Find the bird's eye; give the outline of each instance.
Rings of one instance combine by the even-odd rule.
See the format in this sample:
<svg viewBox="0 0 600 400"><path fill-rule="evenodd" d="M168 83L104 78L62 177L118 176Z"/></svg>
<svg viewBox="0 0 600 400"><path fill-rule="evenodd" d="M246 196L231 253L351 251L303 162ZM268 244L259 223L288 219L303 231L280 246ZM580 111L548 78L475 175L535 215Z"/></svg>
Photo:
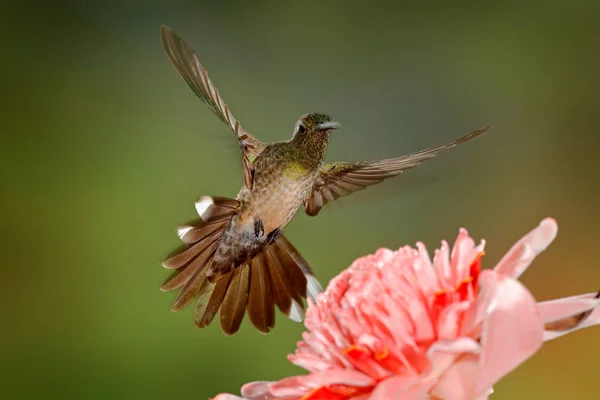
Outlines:
<svg viewBox="0 0 600 400"><path fill-rule="evenodd" d="M298 126L298 132L301 134L305 133L306 129L304 125L301 122Z"/></svg>

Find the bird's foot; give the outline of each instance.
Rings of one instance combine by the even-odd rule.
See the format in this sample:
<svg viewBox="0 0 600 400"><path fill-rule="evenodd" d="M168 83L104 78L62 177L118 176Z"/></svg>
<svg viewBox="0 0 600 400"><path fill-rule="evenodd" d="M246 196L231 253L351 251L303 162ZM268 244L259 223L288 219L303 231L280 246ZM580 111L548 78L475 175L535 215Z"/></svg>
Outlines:
<svg viewBox="0 0 600 400"><path fill-rule="evenodd" d="M255 237L260 237L264 236L264 226L262 220L259 218L257 218L254 224L254 233Z"/></svg>

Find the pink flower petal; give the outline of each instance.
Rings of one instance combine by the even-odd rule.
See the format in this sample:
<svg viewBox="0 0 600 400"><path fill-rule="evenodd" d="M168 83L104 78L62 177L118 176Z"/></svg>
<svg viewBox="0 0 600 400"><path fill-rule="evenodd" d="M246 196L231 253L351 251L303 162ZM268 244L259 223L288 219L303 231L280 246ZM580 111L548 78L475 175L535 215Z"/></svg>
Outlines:
<svg viewBox="0 0 600 400"><path fill-rule="evenodd" d="M242 386L241 393L244 398L255 400L267 400L275 398L269 391L268 385L271 383L268 381L258 381L254 382L251 382ZM228 399L221 399L224 400L230 400Z"/></svg>
<svg viewBox="0 0 600 400"><path fill-rule="evenodd" d="M433 385L438 380L440 376L444 375L447 371L457 360L469 354L478 358L482 348L478 342L470 338L462 337L462 338L438 341L431 346L428 351L428 357L431 362L431 367L427 377L423 380L430 381ZM476 379L475 374L471 378Z"/></svg>
<svg viewBox="0 0 600 400"><path fill-rule="evenodd" d="M524 272L536 256L546 249L551 242L553 241L557 234L558 228L556 221L551 218L546 218L534 229L517 242L506 254L500 261L494 269L497 273L509 276L516 279Z"/></svg>
<svg viewBox="0 0 600 400"><path fill-rule="evenodd" d="M438 341L431 346L428 351L428 356L431 357L436 353L440 352L449 353L453 353L457 354L468 353L479 354L481 351L481 347L479 343L475 340L470 338L464 337L455 339L443 340Z"/></svg>
<svg viewBox="0 0 600 400"><path fill-rule="evenodd" d="M554 318L545 321L553 321L549 324L546 324L544 334L544 341L551 340L580 329L600 324L600 299L597 292L584 295L576 296L540 303L537 305L541 310L542 315Z"/></svg>
<svg viewBox="0 0 600 400"><path fill-rule="evenodd" d="M436 249L434 253L433 266L436 272L440 288L446 288L452 286L452 274L451 265L449 259L449 246L447 241L443 240L440 249Z"/></svg>
<svg viewBox="0 0 600 400"><path fill-rule="evenodd" d="M454 303L447 306L442 310L438 319L438 327L437 325L438 338L442 340L457 337L461 326L460 322L463 318L464 313L471 307L471 302L463 301L464 302Z"/></svg>
<svg viewBox="0 0 600 400"><path fill-rule="evenodd" d="M295 376L282 379L278 381L274 382L268 384L268 391L276 397L292 396L301 397L313 390L301 382L301 376ZM243 390L241 394L244 394Z"/></svg>
<svg viewBox="0 0 600 400"><path fill-rule="evenodd" d="M303 385L310 388L317 388L323 386L338 384L339 385L344 385L358 387L366 387L374 385L376 382L369 376L357 371L351 370L341 370L329 370L298 377L299 382Z"/></svg>
<svg viewBox="0 0 600 400"><path fill-rule="evenodd" d="M596 297L598 293L590 293L581 295L563 298L541 302L537 305L540 316L545 323L555 321L582 313L590 310L596 307L600 306L600 299Z"/></svg>
<svg viewBox="0 0 600 400"><path fill-rule="evenodd" d="M347 350L346 354L354 367L359 371L377 380L381 380L389 376L391 372L384 368L373 356L372 352L364 346L359 345L357 346L353 346Z"/></svg>
<svg viewBox="0 0 600 400"><path fill-rule="evenodd" d="M294 396L301 397L309 393L314 389L321 387L332 385L343 385L355 387L367 387L375 385L375 381L365 374L352 370L341 370L329 370L302 376L297 376L283 379L279 381L268 384L268 389L275 397L290 396Z"/></svg>
<svg viewBox="0 0 600 400"><path fill-rule="evenodd" d="M421 290L425 293L433 293L439 290L438 279L426 247L422 242L417 242L416 245L418 253L418 256L413 264L413 267L419 280Z"/></svg>
<svg viewBox="0 0 600 400"><path fill-rule="evenodd" d="M483 394L499 380L536 352L541 347L543 340L543 324L536 309L536 301L528 290L519 282L509 277L503 276L494 271L487 270L482 273L480 277L481 290L486 292L483 308L484 316L481 337L482 352L480 360L480 366L476 389L476 394Z"/></svg>
<svg viewBox="0 0 600 400"><path fill-rule="evenodd" d="M470 400L474 398L475 392L477 385L477 380L479 365L479 356L471 354L466 354L455 361L446 371L441 377L430 394L442 399L463 400Z"/></svg>
<svg viewBox="0 0 600 400"><path fill-rule="evenodd" d="M297 350L296 354L292 354L288 355L288 360L292 363L310 372L316 372L328 369L331 365L331 361L325 359L319 355L305 352L298 352Z"/></svg>
<svg viewBox="0 0 600 400"><path fill-rule="evenodd" d="M532 295L516 278L523 273L535 257L549 245L557 234L556 222L549 217L515 244L494 269L481 272L481 261L485 240L477 245L462 228L451 250L447 242L443 241L432 262L424 245L419 242L415 248L406 245L395 251L380 248L375 254L359 258L346 270L332 280L325 291L318 296L316 302L308 301L305 324L308 329L290 361L308 370L308 375L285 378L276 382L254 382L243 386L242 391L245 400L301 399L370 400L423 400L432 398L450 400L487 400L496 382L523 362L540 348L542 342L585 327L600 324L600 301L596 293L537 303ZM220 394L217 400L241 400L236 395Z"/></svg>
<svg viewBox="0 0 600 400"><path fill-rule="evenodd" d="M241 397L233 395L226 393L221 393L214 397L212 400L248 400Z"/></svg>
<svg viewBox="0 0 600 400"><path fill-rule="evenodd" d="M401 376L393 376L379 383L370 396L368 400L422 400L431 398L428 394L431 385L423 385L416 376L411 377Z"/></svg>
<svg viewBox="0 0 600 400"><path fill-rule="evenodd" d="M451 286L454 287L458 286L461 281L469 276L469 267L476 253L474 253L475 245L474 240L468 235L468 231L462 227L455 242L450 255L451 270L452 276Z"/></svg>

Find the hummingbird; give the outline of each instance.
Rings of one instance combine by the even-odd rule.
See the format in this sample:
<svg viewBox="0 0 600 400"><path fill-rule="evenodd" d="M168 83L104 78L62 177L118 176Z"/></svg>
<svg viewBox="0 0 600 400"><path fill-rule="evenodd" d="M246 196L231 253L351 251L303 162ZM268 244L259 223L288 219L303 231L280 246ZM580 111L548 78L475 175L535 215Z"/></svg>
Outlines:
<svg viewBox="0 0 600 400"><path fill-rule="evenodd" d="M178 235L184 244L165 259L162 266L174 272L161 287L164 292L181 288L171 307L172 311L178 311L198 298L195 313L195 325L200 328L208 326L219 312L221 329L227 336L237 332L246 313L253 326L262 333L267 333L275 326L274 306L291 319L300 323L304 315L304 299L309 298L314 301L322 289L310 266L298 251L281 232L303 205L308 216L315 216L328 203L402 173L437 155L442 151L477 138L486 132L490 126L475 130L451 142L399 157L363 162L324 162L331 134L341 126L329 116L321 113L304 114L296 123L290 140L267 144L245 131L224 101L191 47L169 28L163 25L161 29L161 41L171 62L189 87L236 135L241 151L243 184L235 199L215 196L201 196L195 204L199 219L178 227Z"/></svg>

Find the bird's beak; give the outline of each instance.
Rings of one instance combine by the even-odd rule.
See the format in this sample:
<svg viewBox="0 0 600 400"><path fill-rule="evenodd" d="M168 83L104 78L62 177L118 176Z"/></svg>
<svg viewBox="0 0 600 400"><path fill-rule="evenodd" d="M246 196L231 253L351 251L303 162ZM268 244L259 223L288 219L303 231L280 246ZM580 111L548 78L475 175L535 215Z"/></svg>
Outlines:
<svg viewBox="0 0 600 400"><path fill-rule="evenodd" d="M325 122L318 125L318 129L321 130L325 130L338 129L340 126L341 125L337 122L333 121L328 121L330 122Z"/></svg>

